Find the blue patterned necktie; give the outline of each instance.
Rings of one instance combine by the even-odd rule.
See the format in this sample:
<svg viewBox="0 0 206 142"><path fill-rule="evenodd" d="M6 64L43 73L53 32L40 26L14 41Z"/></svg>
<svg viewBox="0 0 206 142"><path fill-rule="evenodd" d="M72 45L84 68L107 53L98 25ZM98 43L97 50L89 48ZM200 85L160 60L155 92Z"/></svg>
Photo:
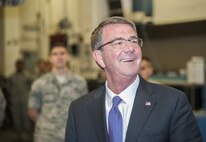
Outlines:
<svg viewBox="0 0 206 142"><path fill-rule="evenodd" d="M113 104L111 109L109 113L108 121L109 129L109 141L112 142L123 142L123 125L122 116L118 108L118 106L121 102L122 100L119 96L115 96L114 98L113 96L112 102L113 100Z"/></svg>

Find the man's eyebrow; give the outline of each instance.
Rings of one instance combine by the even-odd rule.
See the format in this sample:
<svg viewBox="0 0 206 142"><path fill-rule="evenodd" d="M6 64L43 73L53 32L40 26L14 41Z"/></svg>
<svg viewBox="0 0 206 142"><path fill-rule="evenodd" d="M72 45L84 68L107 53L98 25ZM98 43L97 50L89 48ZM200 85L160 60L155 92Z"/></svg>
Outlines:
<svg viewBox="0 0 206 142"><path fill-rule="evenodd" d="M138 39L138 37L136 36L131 36L130 39Z"/></svg>
<svg viewBox="0 0 206 142"><path fill-rule="evenodd" d="M116 40L118 40L121 39L119 40L124 39L125 40L127 38L120 37L116 37L118 38L115 38L111 41ZM138 37L136 36L133 36L129 37L129 39L138 39Z"/></svg>
<svg viewBox="0 0 206 142"><path fill-rule="evenodd" d="M117 37L112 40L112 41L117 40L121 40L125 38L122 37Z"/></svg>

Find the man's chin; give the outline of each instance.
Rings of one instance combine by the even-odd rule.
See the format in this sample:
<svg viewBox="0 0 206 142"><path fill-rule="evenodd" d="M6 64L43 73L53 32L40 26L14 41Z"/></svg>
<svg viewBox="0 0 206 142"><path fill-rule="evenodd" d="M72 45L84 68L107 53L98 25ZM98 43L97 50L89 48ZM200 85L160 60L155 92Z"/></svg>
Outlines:
<svg viewBox="0 0 206 142"><path fill-rule="evenodd" d="M65 66L56 66L56 69L61 70L65 68Z"/></svg>

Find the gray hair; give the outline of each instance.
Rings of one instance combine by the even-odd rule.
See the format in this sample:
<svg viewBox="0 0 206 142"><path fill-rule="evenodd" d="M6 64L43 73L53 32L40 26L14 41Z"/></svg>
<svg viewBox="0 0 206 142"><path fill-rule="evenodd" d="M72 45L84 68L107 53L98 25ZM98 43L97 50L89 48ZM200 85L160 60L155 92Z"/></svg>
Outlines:
<svg viewBox="0 0 206 142"><path fill-rule="evenodd" d="M136 32L137 32L135 24L133 22L126 18L117 16L112 17L108 18L100 23L95 29L92 33L91 38L91 44L92 50L95 50L103 44L103 40L102 42L103 39L102 35L103 29L106 25L115 24L126 24L132 27L132 29Z"/></svg>

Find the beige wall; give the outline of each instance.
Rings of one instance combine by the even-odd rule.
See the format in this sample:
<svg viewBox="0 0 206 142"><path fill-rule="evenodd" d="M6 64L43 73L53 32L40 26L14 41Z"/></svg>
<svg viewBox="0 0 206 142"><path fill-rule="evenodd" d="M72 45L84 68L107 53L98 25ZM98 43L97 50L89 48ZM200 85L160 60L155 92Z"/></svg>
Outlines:
<svg viewBox="0 0 206 142"><path fill-rule="evenodd" d="M5 7L4 10L4 17L8 17L3 21L4 23L4 54L4 74L7 76L11 74L15 70L14 65L15 61L19 58L20 58L21 45L20 38L20 25L19 12L19 8L17 7Z"/></svg>
<svg viewBox="0 0 206 142"><path fill-rule="evenodd" d="M2 75L4 70L4 27L3 20L4 22L3 17L3 8L0 8L0 32L1 30L0 35L0 75Z"/></svg>

